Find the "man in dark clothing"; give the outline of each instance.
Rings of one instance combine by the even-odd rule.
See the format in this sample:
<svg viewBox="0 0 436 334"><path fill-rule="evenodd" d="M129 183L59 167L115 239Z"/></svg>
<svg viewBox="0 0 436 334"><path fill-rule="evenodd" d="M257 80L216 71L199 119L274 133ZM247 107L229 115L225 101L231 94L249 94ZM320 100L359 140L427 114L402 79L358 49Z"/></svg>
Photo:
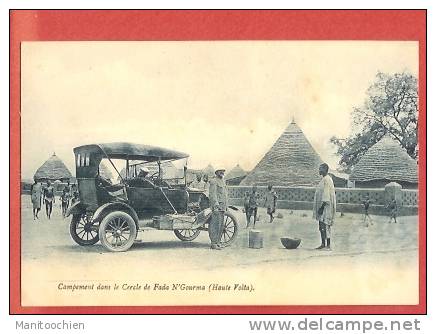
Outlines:
<svg viewBox="0 0 436 334"><path fill-rule="evenodd" d="M244 195L243 201L244 207L244 211L246 218L246 228L250 227L249 226L250 221L249 210L249 204L250 194L247 190Z"/></svg>
<svg viewBox="0 0 436 334"><path fill-rule="evenodd" d="M373 225L373 223L372 219L369 214L370 201L369 196L368 194L365 198L364 202L363 200L364 212L364 223L366 223L366 227L369 227L369 224Z"/></svg>
<svg viewBox="0 0 436 334"><path fill-rule="evenodd" d="M396 222L397 224L397 212L398 208L397 203L395 199L391 199L393 200L388 204L388 207L387 207L390 212L390 216L389 223L391 223L393 219L395 224Z"/></svg>
<svg viewBox="0 0 436 334"><path fill-rule="evenodd" d="M252 190L252 191L249 197L248 206L248 216L247 214L248 219L247 224L247 228L248 228L252 215L253 217L253 226L254 228L257 220L257 213L258 207L259 195L257 191L257 187L253 185Z"/></svg>

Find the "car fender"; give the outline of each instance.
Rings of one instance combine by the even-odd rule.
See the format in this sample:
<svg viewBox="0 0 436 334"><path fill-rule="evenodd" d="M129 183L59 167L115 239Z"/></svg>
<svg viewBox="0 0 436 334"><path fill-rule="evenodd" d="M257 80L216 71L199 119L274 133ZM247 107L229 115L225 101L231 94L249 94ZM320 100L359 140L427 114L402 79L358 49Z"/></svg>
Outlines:
<svg viewBox="0 0 436 334"><path fill-rule="evenodd" d="M200 226L205 224L210 218L212 214L212 209L208 208L206 208L206 209L197 214L196 225L198 225Z"/></svg>
<svg viewBox="0 0 436 334"><path fill-rule="evenodd" d="M66 217L71 216L69 215L79 214L85 212L85 207L80 201L75 203L67 209L66 213Z"/></svg>
<svg viewBox="0 0 436 334"><path fill-rule="evenodd" d="M123 211L131 215L135 222L138 227L138 225L139 219L137 214L133 208L127 204L122 202L110 202L112 203L107 203L100 206L94 213L91 220L93 223L99 221L101 221L108 212L116 210Z"/></svg>
<svg viewBox="0 0 436 334"><path fill-rule="evenodd" d="M201 226L202 226L210 221L213 211L211 208L206 208L197 214L196 219L196 221L193 227L193 228L197 228ZM229 208L235 211L239 210L237 208L233 206L229 206ZM228 211L227 212L228 214L232 214Z"/></svg>

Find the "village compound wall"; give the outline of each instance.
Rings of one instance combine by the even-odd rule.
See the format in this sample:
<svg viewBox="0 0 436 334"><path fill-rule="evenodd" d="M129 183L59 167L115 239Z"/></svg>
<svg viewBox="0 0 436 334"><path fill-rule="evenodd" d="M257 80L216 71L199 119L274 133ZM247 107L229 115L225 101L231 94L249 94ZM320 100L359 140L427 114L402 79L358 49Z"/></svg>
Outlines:
<svg viewBox="0 0 436 334"><path fill-rule="evenodd" d="M363 213L363 202L368 194L371 203L369 211L370 214L383 215L389 214L386 206L388 202L392 200L393 195L391 190L387 187L378 189L362 188L336 188L337 212ZM279 209L302 210L312 210L315 191L315 187L286 187L276 186L274 189L278 196L277 206ZM396 189L395 198L398 204L398 215L416 215L418 212L418 191L413 189L401 189L401 186ZM243 206L243 199L245 192L251 192L252 186L228 186L229 201L231 205ZM265 198L265 194L268 188L263 186L258 186L257 191L260 196L259 204L262 206Z"/></svg>

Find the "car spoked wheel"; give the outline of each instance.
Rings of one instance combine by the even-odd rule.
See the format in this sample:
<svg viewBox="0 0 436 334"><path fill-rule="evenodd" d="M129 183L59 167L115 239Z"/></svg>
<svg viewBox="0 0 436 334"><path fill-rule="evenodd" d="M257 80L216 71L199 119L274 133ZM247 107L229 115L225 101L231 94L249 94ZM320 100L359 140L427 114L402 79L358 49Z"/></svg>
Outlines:
<svg viewBox="0 0 436 334"><path fill-rule="evenodd" d="M196 229L187 229L183 230L174 230L175 235L182 241L191 241L198 237L199 233L200 235L200 230Z"/></svg>
<svg viewBox="0 0 436 334"><path fill-rule="evenodd" d="M90 222L91 217L84 214L74 214L71 221L70 226L70 234L73 240L78 244L82 246L88 246L93 245L98 242L99 238L99 230L98 223L92 224L91 220Z"/></svg>
<svg viewBox="0 0 436 334"><path fill-rule="evenodd" d="M236 218L230 213L225 211L224 216L224 220L223 229L221 237L221 244L224 246L229 246L236 239L238 232L238 226Z"/></svg>
<svg viewBox="0 0 436 334"><path fill-rule="evenodd" d="M120 211L116 211L105 216L100 225L99 234L100 241L107 250L115 252L120 252L128 250L133 244L137 234L137 230L136 225L132 217L127 213Z"/></svg>

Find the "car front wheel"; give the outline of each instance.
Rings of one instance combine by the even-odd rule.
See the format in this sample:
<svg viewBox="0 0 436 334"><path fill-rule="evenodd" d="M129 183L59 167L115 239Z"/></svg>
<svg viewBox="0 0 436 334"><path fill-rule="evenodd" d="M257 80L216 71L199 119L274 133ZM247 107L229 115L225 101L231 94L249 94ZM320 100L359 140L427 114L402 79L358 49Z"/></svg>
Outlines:
<svg viewBox="0 0 436 334"><path fill-rule="evenodd" d="M137 229L134 219L128 214L121 211L115 211L105 216L100 224L99 231L99 239L103 246L108 250L114 252L120 252L127 251L133 244L137 234Z"/></svg>
<svg viewBox="0 0 436 334"><path fill-rule="evenodd" d="M71 221L70 226L70 234L73 240L78 244L82 246L88 246L93 245L98 242L99 238L99 229L98 224L92 224L89 220L90 217L83 213L84 214L74 214Z"/></svg>

